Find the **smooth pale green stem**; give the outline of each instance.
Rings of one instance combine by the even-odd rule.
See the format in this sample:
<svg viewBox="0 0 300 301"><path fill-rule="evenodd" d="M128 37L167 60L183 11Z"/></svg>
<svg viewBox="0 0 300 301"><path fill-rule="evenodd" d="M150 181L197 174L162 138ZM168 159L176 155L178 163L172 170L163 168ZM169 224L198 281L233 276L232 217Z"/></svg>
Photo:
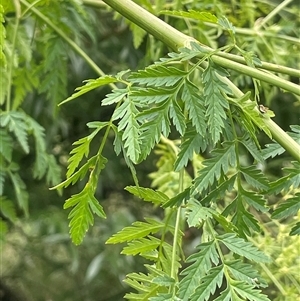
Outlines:
<svg viewBox="0 0 300 301"><path fill-rule="evenodd" d="M263 119L265 124L269 130L271 134L273 139L278 143L292 156L299 162L300 162L300 145L295 141L285 132L274 122L271 118L262 116ZM231 89L234 95L238 98L243 97L244 93L229 80L228 78L222 77L222 79Z"/></svg>
<svg viewBox="0 0 300 301"><path fill-rule="evenodd" d="M42 20L50 27L63 39L82 57L99 76L104 76L105 74L89 56L71 39L57 26L49 19L38 10L25 0L20 0L20 3L30 10L32 12L38 17Z"/></svg>
<svg viewBox="0 0 300 301"><path fill-rule="evenodd" d="M8 66L8 80L7 87L6 106L6 111L10 111L11 107L11 93L12 85L13 69L14 61L15 49L17 34L21 16L21 9L20 4L18 0L13 0L14 4L16 13L16 22L14 27L12 43L11 50L11 55L9 59Z"/></svg>
<svg viewBox="0 0 300 301"><path fill-rule="evenodd" d="M257 68L261 70L261 69L292 76L299 78L300 78L300 70L291 68L284 66L266 62L262 61L261 66L257 66ZM228 59L232 61L246 65L246 63L245 59L241 56L229 53L223 52L219 52L217 55Z"/></svg>
<svg viewBox="0 0 300 301"><path fill-rule="evenodd" d="M174 28L152 14L147 11L137 4L132 1L124 0L105 0L103 1L116 11L155 37L160 40L174 50L178 50L178 48L183 47L189 47L191 41L197 41L191 37L180 32Z"/></svg>
<svg viewBox="0 0 300 301"><path fill-rule="evenodd" d="M295 141L285 132L271 119L269 118L265 118L265 123L268 128L270 131L274 140L276 141L286 150L299 162L300 162L300 145Z"/></svg>
<svg viewBox="0 0 300 301"><path fill-rule="evenodd" d="M300 45L300 41L298 38L281 34L270 32L266 30L258 30L256 26L255 29L247 28L235 27L235 33L243 35L256 36L261 37L265 37L275 39L284 40L288 42L290 42L298 46ZM219 25L214 23L204 22L205 25L209 27L215 28L219 28ZM92 1L95 2L95 1L96 0Z"/></svg>
<svg viewBox="0 0 300 301"><path fill-rule="evenodd" d="M275 7L275 9L266 16L256 27L256 29L258 29L262 27L270 20L276 15L286 6L294 0L286 0L282 2L282 3Z"/></svg>
<svg viewBox="0 0 300 301"><path fill-rule="evenodd" d="M183 34L148 12L138 5L129 0L103 0L107 4L124 16L147 31L148 32L164 42L169 46L175 50L178 50L178 48L184 46L188 47L188 44L194 39ZM236 63L225 58L214 56L211 57L215 62L225 67L233 69L258 79L264 80L274 85L284 88L289 87L288 91L294 91L294 93L300 95L300 87L292 83L283 80L277 77L251 67ZM271 133L273 138L289 152L296 160L300 162L300 146L271 119L265 118L265 123ZM227 81L236 96L241 97L243 94L230 80L226 78Z"/></svg>
<svg viewBox="0 0 300 301"><path fill-rule="evenodd" d="M253 68L249 66L234 62L216 55L212 55L212 60L219 65L223 67L231 69L249 76L260 80L266 82L270 84L291 92L297 95L300 95L300 86L281 78L273 74L269 73Z"/></svg>
<svg viewBox="0 0 300 301"><path fill-rule="evenodd" d="M279 73L286 74L291 76L300 77L300 70L295 69L283 66L262 61L262 65L259 68ZM232 61L246 65L245 59L241 56L228 53L224 52L218 52L215 56L220 56ZM268 32L264 32L260 33L253 30L254 29L237 28L236 27L236 31L239 32L251 35L268 35ZM104 5L103 1L95 0L83 0L83 3L87 5L99 8L103 8ZM298 39L292 37L282 36L276 35L276 38L288 39L288 38L292 39L291 42L300 43ZM157 18L152 15L151 16L152 19L154 17L153 22L159 22L159 24L162 24L160 19ZM218 27L218 24L208 23L207 22L207 26ZM154 35L156 34L151 32L151 25L146 31ZM180 38L179 44L184 45ZM178 48L170 46L172 49L177 50ZM176 29L175 36L179 33ZM184 35L184 39L187 39L188 36ZM213 49L207 47L207 49L213 51ZM147 18L149 18L149 14L147 11ZM163 26L166 26L166 23L163 22ZM168 30L171 27L167 26ZM172 26L171 29L175 30ZM137 24L134 20L133 22ZM133 6L136 7L136 5Z"/></svg>
<svg viewBox="0 0 300 301"><path fill-rule="evenodd" d="M186 47L190 48L190 43L197 40L180 32L174 28L130 0L102 0L122 15L148 32L160 40L173 49L176 50L181 47ZM242 64L237 63L223 57L217 55L213 55L212 58L216 63L222 66L236 71L279 87L290 92L300 95L300 87L293 83L282 79L276 76ZM204 45L208 50L212 50L212 49ZM206 53L202 54L206 56Z"/></svg>

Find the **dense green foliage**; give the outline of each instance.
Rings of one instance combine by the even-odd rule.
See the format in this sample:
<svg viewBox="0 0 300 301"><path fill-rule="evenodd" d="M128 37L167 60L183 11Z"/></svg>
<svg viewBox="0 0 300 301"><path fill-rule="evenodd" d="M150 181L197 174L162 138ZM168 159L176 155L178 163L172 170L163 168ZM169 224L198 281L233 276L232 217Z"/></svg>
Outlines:
<svg viewBox="0 0 300 301"><path fill-rule="evenodd" d="M300 227L298 219L300 206L300 129L297 113L299 106L299 36L293 25L299 22L297 5L284 0L279 6L267 1L176 1L168 3L135 1L190 37L175 49L169 49L143 30L132 20L124 20L100 1L37 1L5 1L1 6L1 78L0 181L1 237L3 241L20 226L17 221L21 210L28 218L31 198L41 198L37 191L33 192L26 183L31 183L27 170L36 181L44 178L52 190L51 199L65 199L64 208L68 210L70 236L73 243L87 249L94 244L83 239L93 225L103 233L100 240L102 253L95 257L85 278L77 281L87 283L99 273L105 256L116 262L116 253L142 258L143 268L127 263L125 272L120 268L109 274L113 279L126 272L125 283L132 288L124 297L130 300L254 300L294 300L299 293L300 282L295 269ZM139 213L114 203L108 204L99 201L99 188L117 186L122 177L121 186L136 200L144 200ZM104 35L98 35L99 23L103 33L116 22L115 36L121 30L125 36L133 34L132 42L100 42ZM120 50L126 63L119 63L116 68L110 58ZM289 125L280 119L283 103L288 103ZM122 158L118 171L120 178L108 172L117 158ZM104 250L120 243L127 243L113 255ZM119 219L123 212L129 216L124 221L108 220L114 213ZM288 125L288 135L273 123L274 118L285 130ZM54 225L64 234L64 226L54 221ZM65 248L66 238L54 240ZM101 88L101 104L94 90ZM66 168L65 179L61 181L61 167ZM24 236L30 242L31 231L24 231ZM68 98L80 81L85 82ZM290 267L287 271L277 272L278 267ZM166 44L175 37L166 36ZM150 182L143 174L146 168ZM157 22L146 17L144 22ZM104 39L114 39L112 33ZM76 247L68 246L75 253ZM81 130L86 123L87 130Z"/></svg>

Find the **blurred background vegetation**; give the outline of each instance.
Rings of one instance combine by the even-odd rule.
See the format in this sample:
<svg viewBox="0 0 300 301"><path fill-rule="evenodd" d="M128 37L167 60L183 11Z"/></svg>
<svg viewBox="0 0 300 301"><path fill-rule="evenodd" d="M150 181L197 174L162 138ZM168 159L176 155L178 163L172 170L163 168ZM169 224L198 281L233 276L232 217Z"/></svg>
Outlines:
<svg viewBox="0 0 300 301"><path fill-rule="evenodd" d="M94 227L89 231L82 245L76 247L69 241L67 213L62 208L64 200L79 191L79 187L70 187L60 194L56 191L50 191L47 181L36 179L31 175L35 153L24 154L21 148L16 146L13 155L20 167L19 173L25 184L29 197L29 216L25 217L23 211L17 208L17 219L13 222L2 216L7 222L8 229L1 246L1 268L0 291L1 300L82 301L121 301L128 287L122 282L127 272L143 270L142 263L135 259L120 254L121 245L105 245L105 241L114 233L144 216L159 215L159 211L151 206L134 199L123 190L125 186L133 184L130 173L123 159L116 157L111 149L107 148L104 154L109 161L100 179L97 195L107 214L107 220L96 219ZM60 35L29 10L21 20L18 28L16 48L18 59L13 78L13 90L15 102L19 102L20 108L45 128L48 152L54 154L60 168L57 172L57 181L64 178L69 153L72 148L72 143L88 133L86 122L110 119L110 108L100 106L100 102L110 90L106 88L93 91L68 104L58 107L58 103L73 93L75 88L82 85L82 80L99 77ZM65 0L43 0L35 2L34 7L55 24L85 52L90 56L105 73L114 74L122 70L142 68L164 56L170 51L161 43L115 13L100 1L96 8L93 1ZM293 1L261 27L262 18L266 16L282 2L273 0L222 0L150 1L137 0L137 2L156 15L164 9L208 11L219 16L224 14L237 28L238 43L242 49L256 53L261 60L294 67L299 66L299 2ZM254 238L260 247L277 260L268 268L260 267L270 285L267 292L272 300L292 300L299 292L299 238L287 236L290 229L284 224L271 224L266 221L268 233ZM261 84L260 89L260 100L276 113L275 119L285 130L289 130L289 124L299 124L299 100L292 95ZM217 48L229 43L229 37L218 29L208 24L159 15L176 28L193 36L209 46ZM4 1L6 40L5 52L9 53L13 32L16 24L15 9L11 1ZM150 159L136 167L141 186L147 187L151 185L150 173L155 170L158 157L154 153ZM269 177L274 179L282 173L282 167L287 165L288 159L283 155L267 162L264 167ZM231 72L231 78L245 91L253 89L252 79ZM186 249L192 248L197 242L197 231L186 234ZM4 194L14 201L12 183L5 181ZM270 142L267 138L261 137L262 145ZM278 199L272 197L269 204L277 203ZM275 244L276 248L270 249Z"/></svg>

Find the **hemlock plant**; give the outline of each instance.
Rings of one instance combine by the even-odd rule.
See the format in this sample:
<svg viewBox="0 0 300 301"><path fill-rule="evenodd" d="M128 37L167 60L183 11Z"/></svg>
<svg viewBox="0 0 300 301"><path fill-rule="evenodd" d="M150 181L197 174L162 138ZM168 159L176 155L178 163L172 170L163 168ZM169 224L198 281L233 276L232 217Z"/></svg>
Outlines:
<svg viewBox="0 0 300 301"><path fill-rule="evenodd" d="M88 80L60 105L71 101L92 90L107 85L112 89L101 102L101 106L110 106L113 112L108 121L95 120L87 123L90 134L75 141L68 160L66 179L52 188L61 190L80 181L84 182L83 189L66 200L64 208L70 210L70 236L75 245L80 244L96 216L106 218L105 211L95 196L100 174L107 164L103 151L109 141L108 136L114 134L114 152L123 157L132 174L134 185L124 188L134 196L163 209L165 217L146 217L121 230L108 239L107 244L126 243L121 254L144 257L146 273L135 272L128 274L125 281L133 290L124 297L129 300L247 300L260 301L271 300L261 291L268 286L260 272L259 265L267 267L274 259L260 249L257 238L265 229L263 220L289 219L289 236L299 236L300 224L296 219L300 205L300 144L300 125L291 125L291 131L286 133L273 120L274 112L260 101L260 97L270 97L272 89L278 89L300 96L300 87L288 78L300 78L299 70L274 62L262 53L257 39L241 39L242 35L256 36L262 39L274 39L268 25L272 19L282 13L291 1L284 1L259 20L252 30L234 26L220 9L222 3L216 6L215 13L200 8L210 6L204 1L186 1L182 6L175 1L168 6L158 1L153 7L146 1L133 2L128 0L82 1L86 5L97 8L105 3L128 20L133 33L135 46L139 47L148 32L171 50L139 70L125 70L115 74L105 74L72 39L40 9L43 1L30 3L24 0L14 1L16 18L11 30L16 35L21 29L21 18L34 16L49 27L57 37L78 53L99 74L98 78ZM12 133L25 152L29 152L28 135L32 133L36 142L36 161L33 175L39 179L45 175L50 184L57 183L56 173L57 167L53 157L46 152L43 128L20 108L21 102L11 97L14 62L13 54L18 42L13 38L5 45L5 30L2 26L2 69L7 71L6 82L9 88L3 95L2 102L6 107L1 113L1 141L2 179L9 177L14 184L16 196L20 206L27 212L26 188L18 173L17 163L13 163L12 152L13 148ZM141 187L135 166L148 159L153 150L158 154L157 169L150 176L153 180L153 187ZM281 177L270 179L262 167L271 159L287 152L290 160ZM197 229L200 243L188 256L184 247L184 233L191 228ZM10 200L1 196L2 213L13 220L14 216ZM279 43L289 43L299 51L299 40L291 36L278 34ZM170 20L180 20L183 33L152 14L153 13ZM270 208L267 197L282 193L288 196ZM92 154L90 146L102 132L102 138L97 151ZM250 80L253 88L244 92L242 81ZM270 138L272 143L261 145L261 133ZM226 45L217 47L216 39L226 37ZM232 1L240 14L243 10L242 5ZM35 78L30 85L37 88L39 79ZM2 20L8 6L2 6ZM199 40L192 36L192 32L198 33ZM276 54L275 62L280 61L280 54ZM252 46L258 54L248 51ZM77 3L79 10L84 8Z"/></svg>

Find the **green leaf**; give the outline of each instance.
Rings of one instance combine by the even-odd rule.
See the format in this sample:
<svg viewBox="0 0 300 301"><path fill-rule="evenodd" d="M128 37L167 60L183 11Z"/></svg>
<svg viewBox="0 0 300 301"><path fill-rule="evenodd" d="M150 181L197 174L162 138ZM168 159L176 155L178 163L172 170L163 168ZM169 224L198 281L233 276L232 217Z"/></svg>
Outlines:
<svg viewBox="0 0 300 301"><path fill-rule="evenodd" d="M257 167L252 165L253 166L245 167L240 166L240 170L244 177L247 183L253 187L264 191L268 189L269 187L269 181Z"/></svg>
<svg viewBox="0 0 300 301"><path fill-rule="evenodd" d="M142 105L147 105L155 103L158 104L163 102L169 99L176 93L176 89L172 88L164 88L158 87L156 88L132 88L131 93L130 95L133 101Z"/></svg>
<svg viewBox="0 0 300 301"><path fill-rule="evenodd" d="M242 203L244 201L255 208L257 210L263 212L267 212L268 210L268 208L266 206L266 201L263 196L252 191L248 191L243 188L244 187L239 187L238 192L238 201Z"/></svg>
<svg viewBox="0 0 300 301"><path fill-rule="evenodd" d="M250 229L252 229L257 232L260 232L261 229L259 223L255 217L250 212L246 210L245 205L243 202L243 197L240 193L236 201L239 203L237 207L236 211L232 219L232 223L237 227L238 231L237 231L241 237L246 238L246 235L251 236L251 232Z"/></svg>
<svg viewBox="0 0 300 301"><path fill-rule="evenodd" d="M15 207L12 201L8 199L4 196L1 196L0 199L0 207L1 215L2 215L8 219L12 222L15 223L17 219L17 217Z"/></svg>
<svg viewBox="0 0 300 301"><path fill-rule="evenodd" d="M262 155L265 160L269 158L273 158L278 156L284 153L285 151L285 150L280 144L276 143L271 143L273 144L266 144L266 149L265 147L262 151Z"/></svg>
<svg viewBox="0 0 300 301"><path fill-rule="evenodd" d="M146 222L142 222L138 221L135 222L130 226L124 228L116 234L115 234L110 238L108 239L106 243L109 244L113 244L125 242L135 240L133 239L143 238L151 233L153 234L157 232L165 227L164 223L149 218L145 218Z"/></svg>
<svg viewBox="0 0 300 301"><path fill-rule="evenodd" d="M225 16L222 16L222 17L218 19L218 23L221 27L229 32L232 37L233 37L235 33L235 29L234 27Z"/></svg>
<svg viewBox="0 0 300 301"><path fill-rule="evenodd" d="M0 142L1 140L0 147L0 154L9 162L11 162L12 158L13 146L13 140L6 130L2 129L0 129Z"/></svg>
<svg viewBox="0 0 300 301"><path fill-rule="evenodd" d="M164 203L169 200L168 196L163 193L162 192L153 190L154 189L140 187L132 186L128 186L124 189L126 190L132 194L148 202L152 202L154 204L159 205Z"/></svg>
<svg viewBox="0 0 300 301"><path fill-rule="evenodd" d="M0 241L4 241L6 236L8 232L8 230L7 223L5 221L4 222L2 218L0 218Z"/></svg>
<svg viewBox="0 0 300 301"><path fill-rule="evenodd" d="M216 202L220 199L223 199L226 192L227 191L231 191L235 182L237 175L235 174L236 175L232 175L231 178L226 179L226 180L219 185L214 189L209 191L209 193L204 197L200 200L200 201L203 206L207 206L212 202Z"/></svg>
<svg viewBox="0 0 300 301"><path fill-rule="evenodd" d="M243 300L256 301L270 301L270 300L266 295L262 294L260 290L256 289L252 286L249 285L244 282L231 280L230 282L231 286L231 288L243 298Z"/></svg>
<svg viewBox="0 0 300 301"><path fill-rule="evenodd" d="M85 164L81 166L79 170L72 174L71 176L61 183L51 188L52 189L59 189L64 187L68 187L70 184L74 185L78 180L82 180L90 169L94 169L97 162L101 165L101 169L104 169L106 162L107 164L107 159L101 156L99 158L96 154L95 156L91 157ZM99 163L98 161L99 159Z"/></svg>
<svg viewBox="0 0 300 301"><path fill-rule="evenodd" d="M225 69L216 65L210 60L208 65L203 74L204 91L204 95L206 111L205 115L207 119L207 124L209 133L211 134L211 138L214 143L217 143L220 139L221 134L224 127L224 121L227 117L226 112L229 108L228 102L224 95L232 93L229 87L222 81L221 76L229 76Z"/></svg>
<svg viewBox="0 0 300 301"><path fill-rule="evenodd" d="M207 146L205 138L200 135L196 131L191 125L192 124L188 124L182 140L183 141L180 147L180 150L177 156L174 166L174 171L178 171L185 167L192 158L195 153L197 154L201 151L200 150L204 151L205 150Z"/></svg>
<svg viewBox="0 0 300 301"><path fill-rule="evenodd" d="M290 236L295 235L300 235L300 222L297 222L296 224L292 229L290 233Z"/></svg>
<svg viewBox="0 0 300 301"><path fill-rule="evenodd" d="M176 101L176 100L173 99L171 104L169 108L169 114L172 119L174 126L181 136L183 135L185 131L186 125L185 117L182 111L182 110Z"/></svg>
<svg viewBox="0 0 300 301"><path fill-rule="evenodd" d="M30 129L27 122L27 115L24 113L20 111L11 111L7 112L1 112L0 115L0 122L1 126L5 127L7 126L10 132L13 132L17 140L23 149L25 153L29 153L28 134L28 132Z"/></svg>
<svg viewBox="0 0 300 301"><path fill-rule="evenodd" d="M45 134L45 129L38 123L32 118L28 116L27 119L28 125L35 139L35 146L36 158L33 171L34 178L41 179L45 174L48 166L46 149Z"/></svg>
<svg viewBox="0 0 300 301"><path fill-rule="evenodd" d="M205 301L209 300L211 296L215 293L216 289L221 287L223 280L224 273L223 266L220 266L210 269L207 275L203 277L203 280L202 280L200 285L196 288L195 293L191 296L191 301Z"/></svg>
<svg viewBox="0 0 300 301"><path fill-rule="evenodd" d="M127 151L127 155L134 163L138 162L139 157L141 153L141 148L139 140L140 132L140 127L137 121L137 115L139 112L132 98L126 97L122 105L117 109L115 111L112 118L114 119L120 119L118 126L118 131L123 133L122 136L122 140L125 141L124 146Z"/></svg>
<svg viewBox="0 0 300 301"><path fill-rule="evenodd" d="M196 199L192 198L190 199L189 199L186 205L186 209L187 222L190 228L191 227L196 227L202 224L202 222L208 219L212 218L212 213L210 209L202 206Z"/></svg>
<svg viewBox="0 0 300 301"><path fill-rule="evenodd" d="M232 293L229 286L225 289L225 290L221 292L220 296L213 301L233 301L231 300L238 301L244 301L238 298L233 299L232 297Z"/></svg>
<svg viewBox="0 0 300 301"><path fill-rule="evenodd" d="M183 301L187 301L190 297L195 291L195 290L199 285L202 279L211 268L213 264L217 265L219 261L219 256L216 249L216 245L214 241L209 241L211 242L203 243L198 246L199 252L193 254L187 258L186 263L193 263L185 269L180 274L184 276L179 284L178 295Z"/></svg>
<svg viewBox="0 0 300 301"><path fill-rule="evenodd" d="M141 155L138 161L140 161L146 158L150 152L159 141L162 134L167 137L170 131L170 123L169 119L168 114L170 103L167 101L159 106L142 112L138 116L139 122L143 123L140 129L141 133L139 139L141 147Z"/></svg>
<svg viewBox="0 0 300 301"><path fill-rule="evenodd" d="M26 186L24 182L18 173L9 172L9 174L11 181L12 181L15 193L18 203L19 207L24 211L26 218L29 214L28 213L28 201L29 197L28 193L26 189Z"/></svg>
<svg viewBox="0 0 300 301"><path fill-rule="evenodd" d="M147 32L144 30L139 26L134 23L129 21L129 25L133 35L133 44L135 49L138 49L142 42L144 37L147 35Z"/></svg>
<svg viewBox="0 0 300 301"><path fill-rule="evenodd" d="M71 150L70 155L71 155L69 159L68 160L68 170L66 175L68 179L71 175L72 175L82 160L83 157L88 157L90 144L92 140L97 134L101 129L108 125L108 122L94 123L91 122L87 124L89 128L96 128L91 134L76 141L71 145L76 146Z"/></svg>
<svg viewBox="0 0 300 301"><path fill-rule="evenodd" d="M270 259L262 252L249 242L248 242L243 239L236 236L236 234L230 233L229 234L225 234L217 236L217 239L223 243L227 248L233 252L250 260L263 263L266 262L270 262Z"/></svg>
<svg viewBox="0 0 300 301"><path fill-rule="evenodd" d="M247 94L242 97L238 99L232 99L239 108L241 109L240 114L241 124L247 127L252 139L258 144L257 138L253 135L254 129L253 123L254 124L259 128L262 130L272 139L272 136L268 128L265 123L264 118L267 118L259 112L256 101L252 101L247 97L243 97L247 95ZM264 158L265 159L264 155L262 154Z"/></svg>
<svg viewBox="0 0 300 301"><path fill-rule="evenodd" d="M193 19L202 21L203 22L217 23L218 19L217 17L209 12L196 11L191 9L187 11L189 12L183 11L167 10L163 10L159 13L161 14L180 17Z"/></svg>
<svg viewBox="0 0 300 301"><path fill-rule="evenodd" d="M87 80L84 81L85 84L82 86L75 89L76 92L72 94L73 95L64 100L58 105L60 105L64 104L88 92L104 85L105 85L119 81L113 76L107 75L95 79L91 79Z"/></svg>
<svg viewBox="0 0 300 301"><path fill-rule="evenodd" d="M34 71L41 80L38 87L38 93L45 94L47 99L50 103L51 107L51 112L54 117L57 109L57 105L61 100L66 98L68 94L67 89L68 75L68 52L64 41L57 35L49 32L44 34L42 39L42 43L44 47L43 52L43 60L39 64L38 68Z"/></svg>
<svg viewBox="0 0 300 301"><path fill-rule="evenodd" d="M158 276L153 279L152 282L160 285L161 286L165 286L169 287L173 285L174 285L175 281L173 277L172 279L171 277L167 275L162 275L164 276Z"/></svg>
<svg viewBox="0 0 300 301"><path fill-rule="evenodd" d="M46 175L46 180L48 184L52 185L56 185L61 182L61 168L57 163L55 157L52 155L47 155L47 159L48 167Z"/></svg>
<svg viewBox="0 0 300 301"><path fill-rule="evenodd" d="M247 133L240 142L242 143L252 156L256 161L263 164L264 162L264 158L260 149L259 150L257 146L258 144L259 146L256 135L253 140L253 135L251 135L251 138L247 138L248 134L249 133ZM253 129L252 132L255 136L255 129Z"/></svg>
<svg viewBox="0 0 300 301"><path fill-rule="evenodd" d="M129 242L128 241L128 246L124 247L121 253L121 254L130 255L135 255L155 250L161 243L161 240L149 235L147 238L141 238L133 240Z"/></svg>
<svg viewBox="0 0 300 301"><path fill-rule="evenodd" d="M115 104L113 103L118 103L124 99L128 94L128 90L126 89L116 89L112 90L112 93L107 94L105 98L103 99L101 103L103 106L108 105Z"/></svg>
<svg viewBox="0 0 300 301"><path fill-rule="evenodd" d="M204 103L203 96L200 95L200 92L198 88L193 84L190 81L186 80L182 91L181 97L186 109L188 112L189 118L192 122L192 123L196 130L202 137L206 136L207 125L206 121Z"/></svg>
<svg viewBox="0 0 300 301"><path fill-rule="evenodd" d="M286 218L290 216L297 215L297 214L300 209L300 193L295 193L297 194L293 197L289 198L282 203L276 208L272 214L272 218L279 219Z"/></svg>
<svg viewBox="0 0 300 301"><path fill-rule="evenodd" d="M133 83L137 83L141 85L160 87L166 86L167 87L174 86L187 75L187 72L181 70L171 66L166 67L162 65L157 64L155 65L148 66L145 70L141 70L137 72L133 72L129 77L129 81Z"/></svg>
<svg viewBox="0 0 300 301"><path fill-rule="evenodd" d="M229 271L236 280L242 281L247 283L250 285L254 285L262 287L266 287L268 286L267 282L263 279L257 270L251 265L247 263L245 263L239 260L236 260L232 261L224 262Z"/></svg>
<svg viewBox="0 0 300 301"><path fill-rule="evenodd" d="M172 293L166 294L168 293L160 294L162 293L157 293L159 294L155 297L152 297L148 300L151 301L180 301L182 300L176 297L176 296L174 297Z"/></svg>
<svg viewBox="0 0 300 301"><path fill-rule="evenodd" d="M173 207L171 206L176 206L178 207L183 203L190 198L190 188L186 188L184 191L178 194L164 203L162 207L164 208Z"/></svg>
<svg viewBox="0 0 300 301"><path fill-rule="evenodd" d="M148 265L145 265L149 272L148 274L138 273L132 273L128 274L124 282L137 291L139 293L134 293L126 294L124 298L137 301L138 300L144 301L149 300L153 297L157 296L158 292L163 293L167 293L167 287L161 286L153 282L155 278L160 276L162 277L166 275L163 272L155 268Z"/></svg>
<svg viewBox="0 0 300 301"><path fill-rule="evenodd" d="M235 147L234 143L223 143L224 149L215 149L212 153L213 157L202 162L205 167L199 171L199 176L194 180L194 184L191 194L200 193L205 190L217 180L218 181L221 177L222 171L225 175L231 166L235 166L236 162L235 151Z"/></svg>
<svg viewBox="0 0 300 301"><path fill-rule="evenodd" d="M94 221L93 213L98 215L99 217L106 218L105 214L102 207L94 196L93 193L94 193L91 185L87 184L81 192L77 194L73 195L66 201L64 205L64 209L68 208L73 207L71 211L68 216L70 220L69 227L70 225L70 233L72 240L75 245L80 245L85 235L88 230L90 225L93 225Z"/></svg>
<svg viewBox="0 0 300 301"><path fill-rule="evenodd" d="M6 172L2 170L1 169L4 168L0 166L0 191L0 195L3 195L4 185L6 176Z"/></svg>

